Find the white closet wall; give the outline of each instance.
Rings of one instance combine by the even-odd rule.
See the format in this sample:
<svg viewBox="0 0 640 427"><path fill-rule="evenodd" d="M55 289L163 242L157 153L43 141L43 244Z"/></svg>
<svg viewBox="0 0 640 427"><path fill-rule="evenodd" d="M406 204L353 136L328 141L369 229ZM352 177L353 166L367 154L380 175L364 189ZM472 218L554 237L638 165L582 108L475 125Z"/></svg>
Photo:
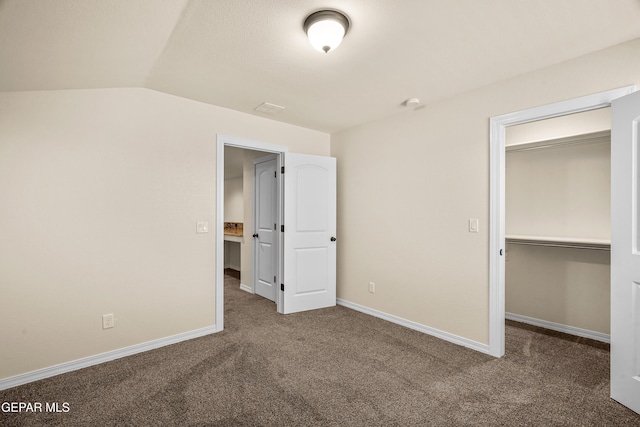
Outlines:
<svg viewBox="0 0 640 427"><path fill-rule="evenodd" d="M243 177L242 176L235 178L225 179L224 184L224 222L236 222L240 223L244 221L244 215L243 182Z"/></svg>
<svg viewBox="0 0 640 427"><path fill-rule="evenodd" d="M589 142L576 142L565 145L553 145L554 141L550 141L550 145L543 148L530 149L526 148L519 151L507 151L506 164L507 205L506 230L508 235L524 235L577 238L610 239L610 137L606 135L599 138L584 138Z"/></svg>
<svg viewBox="0 0 640 427"><path fill-rule="evenodd" d="M224 222L243 222L244 211L243 186L243 176L235 178L225 179L224 184ZM225 239L224 246L224 268L230 268L237 271L241 271L241 243L234 241L229 241Z"/></svg>
<svg viewBox="0 0 640 427"><path fill-rule="evenodd" d="M592 112L515 127L507 135L506 176L506 229L507 239L506 274L506 311L512 315L594 332L605 339L609 332L610 253L604 244L610 237L610 142L608 131L609 108ZM592 242L592 248L578 248L583 242ZM509 243L509 237L517 237L522 244ZM573 247L543 246L539 244L569 246Z"/></svg>

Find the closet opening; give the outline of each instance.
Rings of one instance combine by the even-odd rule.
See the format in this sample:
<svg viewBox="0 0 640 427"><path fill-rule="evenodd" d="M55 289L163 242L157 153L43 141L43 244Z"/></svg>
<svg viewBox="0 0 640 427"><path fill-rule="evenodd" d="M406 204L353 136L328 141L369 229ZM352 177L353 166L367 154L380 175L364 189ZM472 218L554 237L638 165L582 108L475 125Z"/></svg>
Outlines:
<svg viewBox="0 0 640 427"><path fill-rule="evenodd" d="M528 324L606 343L610 343L610 276L611 124L610 107L506 127L505 147L505 319Z"/></svg>
<svg viewBox="0 0 640 427"><path fill-rule="evenodd" d="M280 180L277 174L278 154L232 146L224 146L224 275L240 280L240 289L266 298L276 303L276 279L279 275L278 268L280 263L279 236L280 213L279 202L280 195L279 190Z"/></svg>
<svg viewBox="0 0 640 427"><path fill-rule="evenodd" d="M626 120L634 113L629 111L634 105L636 88L632 85L519 111L492 117L490 121L490 183L489 264L489 344L488 353L496 357L502 357L505 352L505 281L506 219L505 215L506 163L506 135L510 128L517 129L515 126L529 124L534 128L536 123L542 124L547 119L566 118L578 113L592 112L611 107L612 103L619 105L624 100L624 107L618 107L611 112L611 128L618 131L612 135L612 153L618 153L617 147L625 150L631 145L632 135L622 132L626 125ZM618 167L611 169L611 176L627 185L628 165L618 163ZM619 212L628 201L626 194L616 199L618 203L609 205L613 212ZM533 141L542 141L569 137L559 132L554 135L540 135ZM617 217L611 215L611 227L615 230L624 226ZM624 332L628 327L627 323L619 325L611 323L611 330ZM616 275L616 264L612 264L611 274ZM597 132L604 129L592 129L581 134ZM544 126L540 125L539 132L543 133ZM510 251L509 258L511 263L513 251ZM614 344L616 336L612 335L611 339ZM620 248L613 243L614 249ZM612 191L612 196L619 194ZM550 145L545 142L540 145ZM616 162L621 162L619 157Z"/></svg>
<svg viewBox="0 0 640 427"><path fill-rule="evenodd" d="M250 292L255 292L254 279L254 248L255 244L254 233L254 203L255 171L254 160L266 155L276 156L278 169L283 163L282 154L288 152L287 147L225 135L218 135L216 146L216 279L215 287L216 291L215 313L216 329L221 332L224 328L224 287L225 273L239 278L241 289ZM279 249L276 254L278 267L275 273L277 282L281 276L281 254ZM277 193L279 207L282 200L280 181L278 178ZM280 298L275 302L278 313L283 311L282 302ZM277 224L281 223L281 212L278 212ZM280 242L278 247L282 247Z"/></svg>

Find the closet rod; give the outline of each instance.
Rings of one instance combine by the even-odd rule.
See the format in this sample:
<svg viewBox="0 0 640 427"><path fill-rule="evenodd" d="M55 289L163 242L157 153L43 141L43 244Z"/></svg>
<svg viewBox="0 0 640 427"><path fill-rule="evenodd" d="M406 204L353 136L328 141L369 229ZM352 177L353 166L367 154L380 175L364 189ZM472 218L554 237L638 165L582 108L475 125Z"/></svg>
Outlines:
<svg viewBox="0 0 640 427"><path fill-rule="evenodd" d="M567 248L580 249L599 250L610 251L610 246L606 245L592 244L568 243L551 242L537 241L530 241L516 240L506 239L506 243L511 244L524 245L535 246L552 247Z"/></svg>

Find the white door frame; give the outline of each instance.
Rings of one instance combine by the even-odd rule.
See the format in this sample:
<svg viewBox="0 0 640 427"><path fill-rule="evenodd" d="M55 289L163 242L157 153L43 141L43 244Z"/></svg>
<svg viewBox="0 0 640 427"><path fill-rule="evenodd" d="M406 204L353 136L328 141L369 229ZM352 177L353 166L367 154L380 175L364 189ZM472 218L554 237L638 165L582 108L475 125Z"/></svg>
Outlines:
<svg viewBox="0 0 640 427"><path fill-rule="evenodd" d="M224 213L224 146L230 146L238 148L254 150L277 154L278 160L278 169L283 165L282 154L288 152L288 147L230 136L217 134L216 159L216 263L215 304L215 326L216 332L222 331L224 327ZM277 298L277 303L278 311L281 311L281 298ZM283 267L280 262L279 270ZM279 187L279 193L283 189ZM282 272L279 272L281 278Z"/></svg>
<svg viewBox="0 0 640 427"><path fill-rule="evenodd" d="M505 263L502 254L505 248L505 127L566 115L593 110L610 106L612 100L634 92L637 88L633 85L608 91L521 111L490 118L490 194L489 259L489 354L501 358L505 352Z"/></svg>

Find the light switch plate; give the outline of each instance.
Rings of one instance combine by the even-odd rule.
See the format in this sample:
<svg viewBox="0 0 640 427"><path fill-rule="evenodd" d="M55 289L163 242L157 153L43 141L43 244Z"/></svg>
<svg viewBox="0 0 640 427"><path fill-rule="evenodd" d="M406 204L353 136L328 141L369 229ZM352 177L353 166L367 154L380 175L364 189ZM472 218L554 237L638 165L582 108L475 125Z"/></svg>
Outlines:
<svg viewBox="0 0 640 427"><path fill-rule="evenodd" d="M479 220L477 219L469 219L469 232L474 233L478 233L479 229Z"/></svg>
<svg viewBox="0 0 640 427"><path fill-rule="evenodd" d="M208 233L209 230L208 223L207 221L198 221L197 224L197 233Z"/></svg>

